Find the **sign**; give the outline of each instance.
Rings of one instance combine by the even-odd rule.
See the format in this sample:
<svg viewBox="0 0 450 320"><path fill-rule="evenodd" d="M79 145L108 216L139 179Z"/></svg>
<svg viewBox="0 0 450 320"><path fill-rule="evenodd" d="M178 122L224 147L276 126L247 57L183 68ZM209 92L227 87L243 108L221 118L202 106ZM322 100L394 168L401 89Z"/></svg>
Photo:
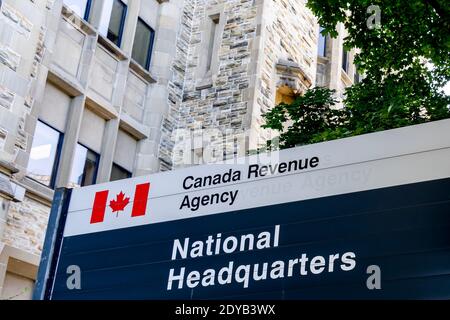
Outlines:
<svg viewBox="0 0 450 320"><path fill-rule="evenodd" d="M266 155L266 160L255 156L241 159L236 163L225 163L194 167L67 191L54 201L35 297L49 299L355 299L450 298L450 120L436 122L296 148Z"/></svg>

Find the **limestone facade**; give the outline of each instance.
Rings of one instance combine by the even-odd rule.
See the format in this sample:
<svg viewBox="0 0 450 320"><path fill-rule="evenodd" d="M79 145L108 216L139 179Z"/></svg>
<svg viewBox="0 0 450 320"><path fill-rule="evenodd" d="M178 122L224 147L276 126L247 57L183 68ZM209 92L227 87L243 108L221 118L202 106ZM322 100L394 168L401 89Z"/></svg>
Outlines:
<svg viewBox="0 0 450 320"><path fill-rule="evenodd" d="M174 132L178 129L207 129L214 128L230 139L225 142L224 154L226 158L260 147L268 138L270 133L262 129L263 120L262 115L274 106L277 87L288 86L298 94L315 84L316 72L318 27L315 18L307 8L304 1L240 0L197 0L191 2L184 10L183 38L179 38L177 44L180 55L175 57L174 66L176 75L172 83L178 91L169 102L169 113L165 120L160 152L162 163L161 169L176 167L178 159L171 152L176 142ZM207 70L204 65L208 58L208 45L213 47L213 67ZM217 19L214 36L211 36L211 20ZM233 142L233 136L239 136L245 143L240 145ZM204 141L204 145L195 147L206 149L213 141Z"/></svg>
<svg viewBox="0 0 450 320"><path fill-rule="evenodd" d="M326 57L318 57L319 26L303 0L104 0L91 2L89 17L81 16L68 0L0 0L0 299L29 298L39 261L54 189L60 187L75 187L72 176L79 143L99 156L95 183L110 182L112 167L117 165L136 176L198 163L204 151L214 145L225 146L218 158L229 158L259 147L272 133L261 128L264 113L275 105L279 92L299 94L314 85L328 86L340 92L353 81L351 58L348 72L342 72L342 38L328 41ZM36 128L41 121L61 133L59 157L53 177L30 176L29 165ZM138 21L142 21L154 31L150 63L146 68L132 58ZM121 24L122 36L119 46L111 40L104 28L106 12L111 9L112 1L119 1L128 8ZM207 140L194 143L189 151L195 159L189 163L182 162L177 150L178 132L188 133L198 129L215 131Z"/></svg>

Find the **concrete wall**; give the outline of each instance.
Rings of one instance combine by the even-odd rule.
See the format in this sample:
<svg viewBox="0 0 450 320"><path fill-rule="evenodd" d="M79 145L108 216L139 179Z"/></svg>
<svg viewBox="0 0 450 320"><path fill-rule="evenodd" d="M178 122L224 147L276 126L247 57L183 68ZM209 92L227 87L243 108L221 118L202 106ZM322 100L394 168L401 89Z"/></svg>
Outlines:
<svg viewBox="0 0 450 320"><path fill-rule="evenodd" d="M141 1L140 5L139 16L144 22L146 22L149 26L155 30L158 28L159 20L159 16L160 4L158 1L154 0L148 0L144 1Z"/></svg>
<svg viewBox="0 0 450 320"><path fill-rule="evenodd" d="M135 139L124 131L119 131L117 138L116 151L115 150L114 161L115 163L131 172L135 171L134 170L135 162L135 156L137 149L137 143Z"/></svg>
<svg viewBox="0 0 450 320"><path fill-rule="evenodd" d="M87 147L92 150L100 154L102 150L104 134L106 125L106 120L96 114L88 109L84 109L83 113L80 130L79 138L79 142Z"/></svg>
<svg viewBox="0 0 450 320"><path fill-rule="evenodd" d="M59 22L60 23L53 53L53 63L62 69L74 78L80 78L80 64L83 57L84 49L88 39L88 35L76 28L68 21L61 18Z"/></svg>
<svg viewBox="0 0 450 320"><path fill-rule="evenodd" d="M43 101L40 108L39 113L39 118L56 129L63 133L65 132L71 101L71 97L50 83L47 83L45 89Z"/></svg>

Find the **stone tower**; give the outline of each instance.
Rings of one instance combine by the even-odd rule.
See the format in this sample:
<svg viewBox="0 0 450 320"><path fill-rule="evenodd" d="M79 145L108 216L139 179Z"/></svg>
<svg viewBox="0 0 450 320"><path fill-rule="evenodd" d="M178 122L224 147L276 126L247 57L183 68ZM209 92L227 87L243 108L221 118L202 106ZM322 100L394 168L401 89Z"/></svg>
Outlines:
<svg viewBox="0 0 450 320"><path fill-rule="evenodd" d="M177 144L180 138L176 133L180 131L193 130L214 130L215 133L198 143L191 137L190 150L183 150L193 154L192 160L202 156L202 151L211 145L224 143L223 158L229 158L260 147L269 137L270 132L261 128L263 121L262 115L280 101L289 101L293 95L303 92L315 83L317 63L317 48L318 26L315 18L306 7L306 1L300 0L192 0L184 2L180 35L177 40L177 52L173 65L173 78L169 85L169 108L163 124L160 152L161 168L166 169L184 165L177 152Z"/></svg>
<svg viewBox="0 0 450 320"><path fill-rule="evenodd" d="M55 188L83 186L143 175L204 162L227 159L256 149L272 136L270 131L261 128L264 113L280 102L291 102L294 96L315 85L336 89L341 96L344 88L358 78L353 65L353 53L344 52L342 45L345 30L340 26L337 40L319 35L319 25L302 0L0 0L0 297L29 297L34 281Z"/></svg>

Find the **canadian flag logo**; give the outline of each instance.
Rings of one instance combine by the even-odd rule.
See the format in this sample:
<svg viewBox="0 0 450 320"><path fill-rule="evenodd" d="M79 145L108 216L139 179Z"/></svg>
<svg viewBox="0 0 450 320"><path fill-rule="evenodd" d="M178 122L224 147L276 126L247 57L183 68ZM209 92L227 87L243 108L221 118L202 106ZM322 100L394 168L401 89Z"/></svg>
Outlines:
<svg viewBox="0 0 450 320"><path fill-rule="evenodd" d="M118 194L108 203L110 190L96 192L91 215L90 224L100 223L104 221L105 216L108 206L114 214L115 213L117 218L119 213L125 210L130 203L130 197L123 193L122 191ZM149 192L150 190L150 183L138 184L135 189L134 198L132 205L131 217L144 216L146 212Z"/></svg>

